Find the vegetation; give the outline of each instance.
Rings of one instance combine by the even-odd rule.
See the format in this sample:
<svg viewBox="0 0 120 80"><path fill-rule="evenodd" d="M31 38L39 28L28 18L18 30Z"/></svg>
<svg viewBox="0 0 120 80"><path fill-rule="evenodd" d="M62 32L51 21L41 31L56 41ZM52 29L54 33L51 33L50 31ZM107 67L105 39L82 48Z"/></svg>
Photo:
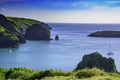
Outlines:
<svg viewBox="0 0 120 80"><path fill-rule="evenodd" d="M106 58L102 56L102 55L97 52L96 52L86 55L83 56L82 60L77 66L75 70L77 70L85 68L91 68L95 67L101 69L102 69L108 72L117 72L115 64L113 59L111 58Z"/></svg>
<svg viewBox="0 0 120 80"><path fill-rule="evenodd" d="M50 37L50 32L49 28L50 29L48 25L42 22L36 20L23 18L11 17L5 17L4 15L0 14L0 48L13 47L18 47L19 45L19 43L26 43L26 37L25 39L24 35L26 32L26 29L34 25L34 24L38 24L41 25L42 28L41 31L37 31L39 30L35 29L34 32L39 32L36 34L35 35L41 35L42 33L42 37ZM28 35L31 33L32 34L31 32L28 32L26 33L30 33ZM34 34L33 36L34 38Z"/></svg>
<svg viewBox="0 0 120 80"><path fill-rule="evenodd" d="M9 46L13 47L17 47L18 46L18 42L19 42L18 38L15 34L11 33L5 29L1 26L0 27L0 47L11 47Z"/></svg>
<svg viewBox="0 0 120 80"><path fill-rule="evenodd" d="M34 25L32 24L40 23L40 22L36 20L23 18L13 17L7 17L7 19L15 24L15 27L17 31L24 33L25 29L28 27Z"/></svg>
<svg viewBox="0 0 120 80"><path fill-rule="evenodd" d="M38 71L25 68L9 68L11 69L0 68L0 80L119 80L120 78L120 74L118 73L112 73L106 72L102 70L95 68L89 69L87 68L75 71L69 72L65 72L58 70L50 70Z"/></svg>
<svg viewBox="0 0 120 80"><path fill-rule="evenodd" d="M92 33L87 36L98 37L120 37L120 31L98 31L93 33Z"/></svg>

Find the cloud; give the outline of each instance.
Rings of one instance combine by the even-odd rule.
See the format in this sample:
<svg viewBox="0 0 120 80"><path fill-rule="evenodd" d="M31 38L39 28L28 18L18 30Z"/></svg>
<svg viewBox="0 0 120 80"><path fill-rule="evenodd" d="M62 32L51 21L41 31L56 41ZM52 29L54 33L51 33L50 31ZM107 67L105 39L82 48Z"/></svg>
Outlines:
<svg viewBox="0 0 120 80"><path fill-rule="evenodd" d="M111 9L115 10L120 11L120 7L114 7Z"/></svg>
<svg viewBox="0 0 120 80"><path fill-rule="evenodd" d="M109 8L105 6L104 6L93 6L92 9L97 10L105 10Z"/></svg>
<svg viewBox="0 0 120 80"><path fill-rule="evenodd" d="M7 9L5 8L0 8L1 11L5 11Z"/></svg>
<svg viewBox="0 0 120 80"><path fill-rule="evenodd" d="M8 9L4 8L0 8L0 11L6 11Z"/></svg>
<svg viewBox="0 0 120 80"><path fill-rule="evenodd" d="M68 10L64 11L51 11L47 10L49 11L43 10L45 11L40 10L34 11L31 12L31 10L29 11L16 11L14 12L10 11L8 12L7 10L5 15L10 16L15 16L29 18L35 19L46 22L59 22L64 23L62 22L71 23L120 23L120 12L116 11L98 10L100 11L95 10L83 11L76 10L72 11L73 10L66 11Z"/></svg>
<svg viewBox="0 0 120 80"><path fill-rule="evenodd" d="M73 7L86 7L90 6L90 3L86 2L75 2L68 4L71 5Z"/></svg>
<svg viewBox="0 0 120 80"><path fill-rule="evenodd" d="M92 6L91 9L91 11L113 11L114 12L115 11L120 12L120 7L119 6L115 7L102 6Z"/></svg>
<svg viewBox="0 0 120 80"><path fill-rule="evenodd" d="M107 4L115 4L120 3L120 1L106 1Z"/></svg>
<svg viewBox="0 0 120 80"><path fill-rule="evenodd" d="M59 1L55 2L51 2L47 3L48 6L58 9L57 8L69 9L73 9L86 8L90 6L90 3L89 2L81 1L76 1L68 2L62 1ZM45 5L46 5L46 4L42 4Z"/></svg>

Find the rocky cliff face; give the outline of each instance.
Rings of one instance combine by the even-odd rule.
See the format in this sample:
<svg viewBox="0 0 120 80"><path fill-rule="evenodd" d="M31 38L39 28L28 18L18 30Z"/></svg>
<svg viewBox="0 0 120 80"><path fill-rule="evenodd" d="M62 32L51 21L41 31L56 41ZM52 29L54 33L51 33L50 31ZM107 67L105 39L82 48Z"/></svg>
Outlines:
<svg viewBox="0 0 120 80"><path fill-rule="evenodd" d="M19 43L18 37L14 34L12 34L16 31L12 22L8 21L4 15L0 14L0 48L13 47L18 47L18 41Z"/></svg>
<svg viewBox="0 0 120 80"><path fill-rule="evenodd" d="M7 19L4 15L0 14L0 26L1 26L8 30L12 32L16 32L16 30L14 26L14 23L9 21L8 19L7 21Z"/></svg>
<svg viewBox="0 0 120 80"><path fill-rule="evenodd" d="M18 45L20 43L25 43L26 41L22 34L18 31L18 27L16 26L14 22L8 20L4 15L0 14L0 35L1 33L0 38L0 45L1 43L0 47L18 47L15 45Z"/></svg>
<svg viewBox="0 0 120 80"><path fill-rule="evenodd" d="M0 14L0 48L11 47L18 47L19 45L19 43L26 43L26 39L31 40L50 40L50 29L49 31L50 27L48 25L42 22L36 20L30 19L21 18L13 17L5 17L4 15ZM25 33L25 37L24 35Z"/></svg>
<svg viewBox="0 0 120 80"><path fill-rule="evenodd" d="M19 41L16 35L12 34L4 33L0 33L0 48L14 48L19 46L18 42L19 44Z"/></svg>
<svg viewBox="0 0 120 80"><path fill-rule="evenodd" d="M94 53L93 53L86 55L83 56L82 60L77 66L75 70L77 70L85 68L92 68L96 67L97 68L102 69L108 72L117 72L115 64L113 59L111 58L106 58L101 55L97 52L96 52Z"/></svg>
<svg viewBox="0 0 120 80"><path fill-rule="evenodd" d="M27 28L26 30L25 37L27 40L50 40L50 32L49 28L45 26L42 24L33 24L32 26Z"/></svg>

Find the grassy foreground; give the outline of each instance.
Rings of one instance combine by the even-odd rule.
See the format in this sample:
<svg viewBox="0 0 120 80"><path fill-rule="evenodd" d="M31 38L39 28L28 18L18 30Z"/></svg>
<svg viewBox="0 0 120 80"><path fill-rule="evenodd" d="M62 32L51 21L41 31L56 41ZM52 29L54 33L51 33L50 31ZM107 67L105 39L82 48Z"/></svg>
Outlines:
<svg viewBox="0 0 120 80"><path fill-rule="evenodd" d="M38 71L25 68L9 68L11 69L0 68L0 80L120 80L120 74L118 73L112 73L106 72L102 70L96 68L88 69L83 69L75 71L69 72L65 72L58 70L50 70Z"/></svg>

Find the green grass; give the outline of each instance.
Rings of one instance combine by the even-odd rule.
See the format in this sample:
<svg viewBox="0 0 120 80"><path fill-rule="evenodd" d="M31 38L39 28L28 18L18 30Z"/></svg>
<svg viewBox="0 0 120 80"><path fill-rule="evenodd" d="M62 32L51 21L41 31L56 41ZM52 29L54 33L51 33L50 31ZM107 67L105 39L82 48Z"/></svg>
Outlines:
<svg viewBox="0 0 120 80"><path fill-rule="evenodd" d="M77 71L76 72L76 77L79 78L87 78L95 76L102 76L106 75L104 71L103 70L95 69L97 68L94 68L90 69L84 69Z"/></svg>
<svg viewBox="0 0 120 80"><path fill-rule="evenodd" d="M5 32L5 30L1 25L0 28L0 32Z"/></svg>
<svg viewBox="0 0 120 80"><path fill-rule="evenodd" d="M112 73L106 72L102 70L95 68L91 68L93 69L84 69L71 72L68 76L58 76L46 77L41 80L120 80L120 74L118 73Z"/></svg>
<svg viewBox="0 0 120 80"><path fill-rule="evenodd" d="M39 22L39 21L31 19L22 18L12 17L7 17L8 20L15 23L16 25L22 27L27 28L25 27L30 26L34 24Z"/></svg>
<svg viewBox="0 0 120 80"><path fill-rule="evenodd" d="M50 70L38 71L25 68L12 68L8 69L0 68L0 80L120 80L120 74L118 73L114 73L106 72L102 70L95 68L90 69L86 69L78 70L70 72L65 72L58 70Z"/></svg>

